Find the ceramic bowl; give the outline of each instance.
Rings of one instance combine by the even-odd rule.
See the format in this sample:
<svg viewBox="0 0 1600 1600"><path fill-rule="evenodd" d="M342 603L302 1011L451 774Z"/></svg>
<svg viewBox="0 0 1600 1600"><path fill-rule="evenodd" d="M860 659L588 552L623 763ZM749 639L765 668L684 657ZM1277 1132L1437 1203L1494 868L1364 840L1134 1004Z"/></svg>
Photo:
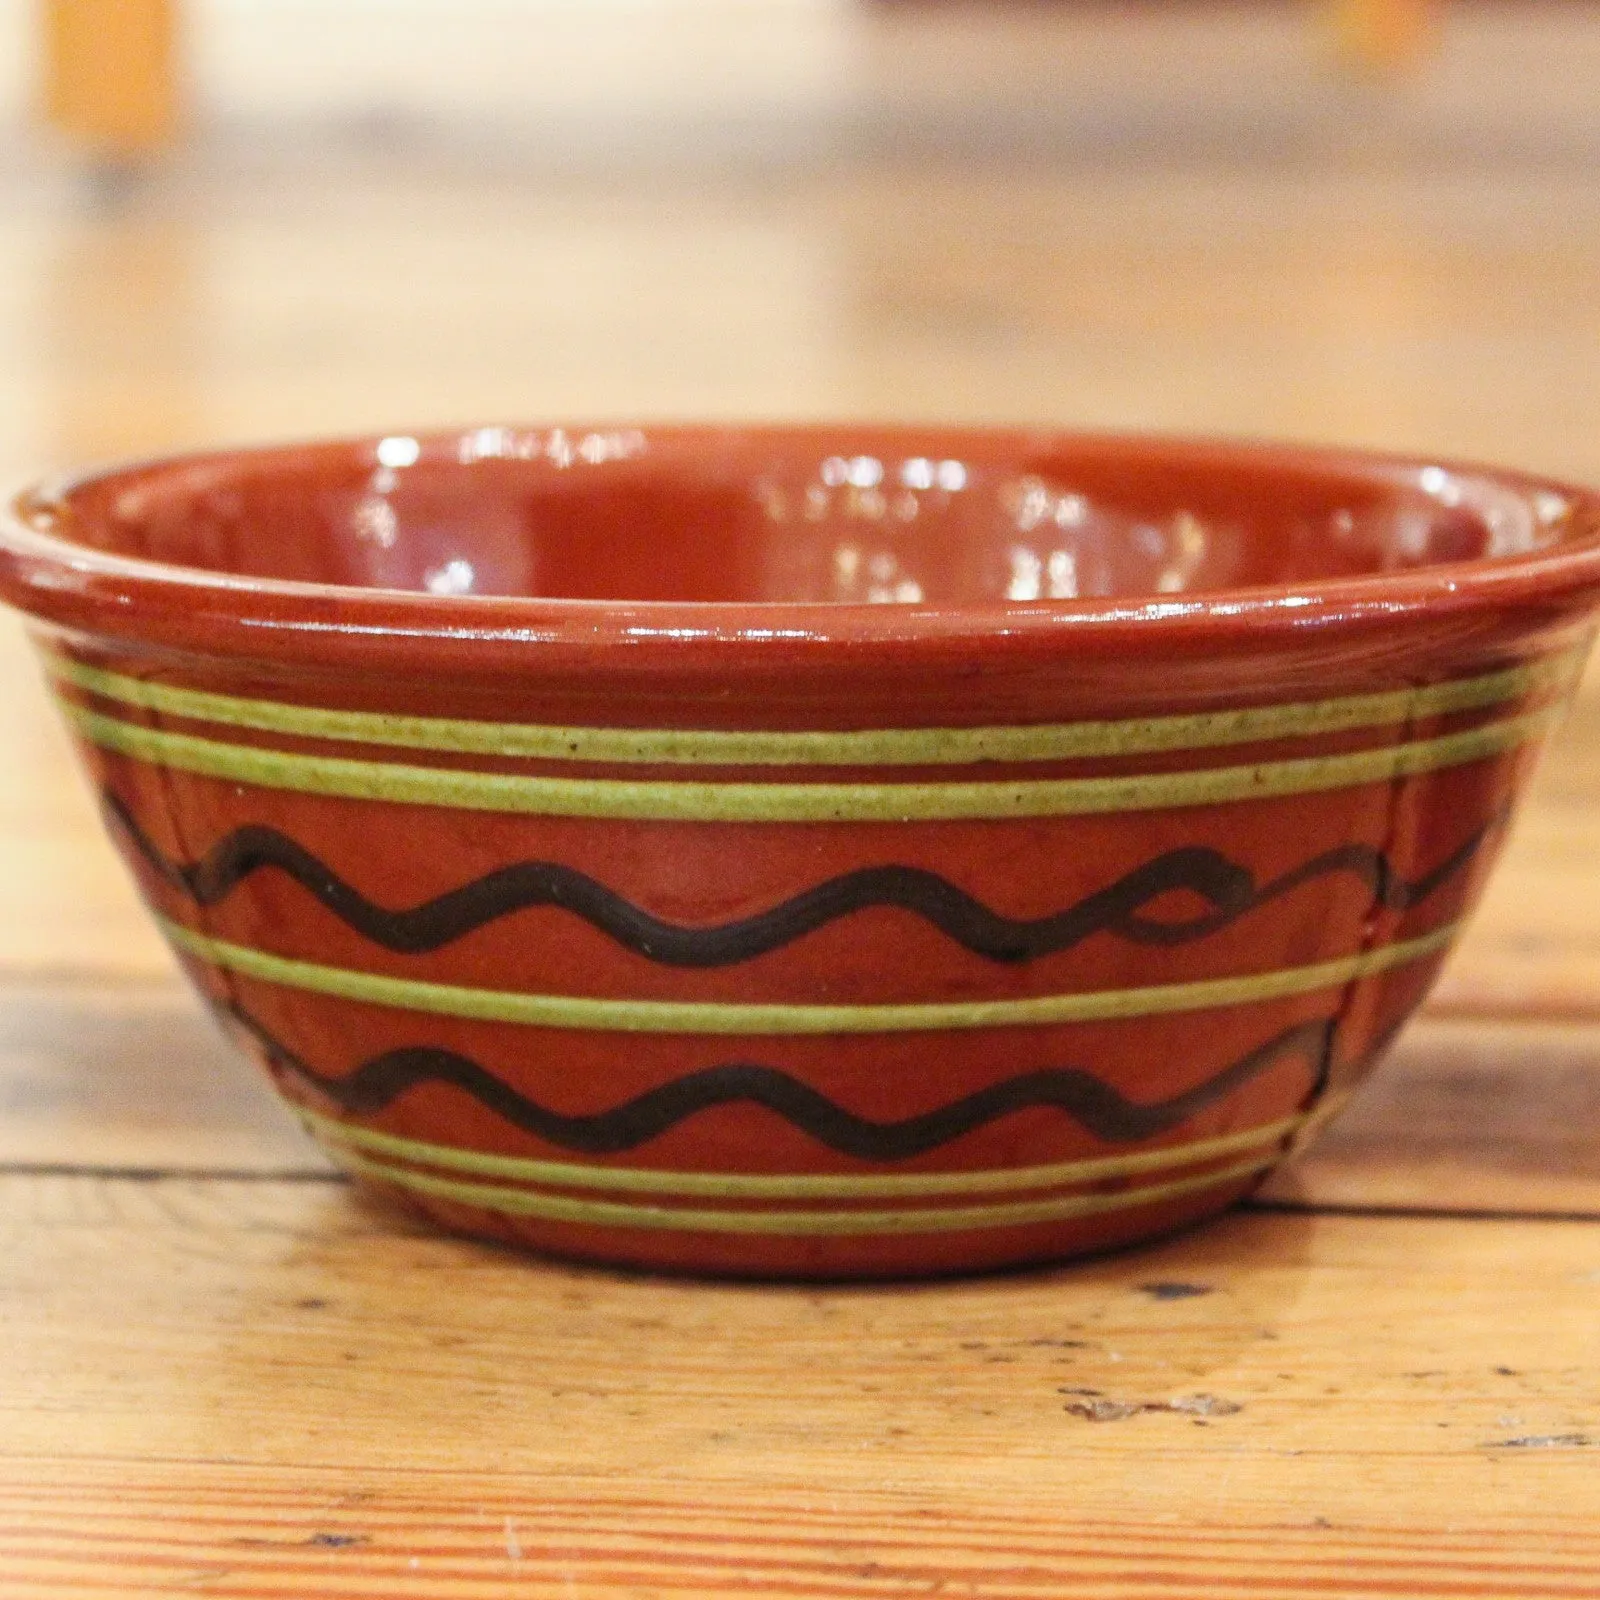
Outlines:
<svg viewBox="0 0 1600 1600"><path fill-rule="evenodd" d="M714 1272L815 1276L936 1273L1059 1257L1171 1231L1244 1196L1346 1097L1429 988L1489 872L1516 798L1578 672L1600 592L1600 501L1580 490L1509 473L1350 454L1022 430L837 428L504 428L193 456L92 475L23 496L0 537L0 591L25 612L114 838L192 982L341 1165L452 1227L574 1256Z"/></svg>

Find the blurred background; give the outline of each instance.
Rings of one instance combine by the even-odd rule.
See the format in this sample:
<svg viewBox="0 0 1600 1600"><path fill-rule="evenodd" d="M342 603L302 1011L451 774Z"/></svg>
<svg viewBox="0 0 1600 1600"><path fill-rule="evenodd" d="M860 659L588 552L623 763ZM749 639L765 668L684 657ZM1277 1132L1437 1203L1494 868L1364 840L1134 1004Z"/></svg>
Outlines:
<svg viewBox="0 0 1600 1600"><path fill-rule="evenodd" d="M500 420L851 416L1037 421L1309 438L1494 459L1600 481L1600 5L1590 0L307 0L0 0L0 480L7 484L63 465L208 442ZM0 807L0 829L27 841L0 883L0 905L28 923L16 958L41 969L166 971L166 958L100 844L12 623L0 629L0 737L20 761ZM1446 993L1473 1003L1546 950L1593 946L1594 778L1576 750L1548 779L1521 848L1542 889L1486 908L1481 961Z"/></svg>
<svg viewBox="0 0 1600 1600"><path fill-rule="evenodd" d="M204 441L505 418L860 415L1016 419L1314 437L1498 458L1600 479L1600 6L1580 0L660 0L0 0L0 475Z"/></svg>

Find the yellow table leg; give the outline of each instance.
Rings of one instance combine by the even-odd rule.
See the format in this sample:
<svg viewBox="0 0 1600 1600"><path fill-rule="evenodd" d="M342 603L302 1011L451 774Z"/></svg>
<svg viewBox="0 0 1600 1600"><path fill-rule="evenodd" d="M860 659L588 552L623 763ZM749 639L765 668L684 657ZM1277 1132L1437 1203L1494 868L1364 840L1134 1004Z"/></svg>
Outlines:
<svg viewBox="0 0 1600 1600"><path fill-rule="evenodd" d="M1332 0L1332 22L1337 49L1346 62L1362 72L1392 72L1414 67L1431 52L1437 35L1433 0Z"/></svg>
<svg viewBox="0 0 1600 1600"><path fill-rule="evenodd" d="M178 121L177 53L175 40L177 0L44 0L45 89L44 108L48 121L108 161L132 160L157 150L173 139Z"/></svg>

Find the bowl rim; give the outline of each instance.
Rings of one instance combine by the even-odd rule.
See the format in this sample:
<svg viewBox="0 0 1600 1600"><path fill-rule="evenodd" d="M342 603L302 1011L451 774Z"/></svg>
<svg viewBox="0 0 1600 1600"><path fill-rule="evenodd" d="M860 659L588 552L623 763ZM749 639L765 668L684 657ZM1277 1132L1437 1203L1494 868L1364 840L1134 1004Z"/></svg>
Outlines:
<svg viewBox="0 0 1600 1600"><path fill-rule="evenodd" d="M1600 492L1559 478L1433 455L1231 437L1020 425L883 422L860 419L794 423L574 422L498 425L513 433L638 431L686 446L838 440L840 435L911 441L968 441L1048 450L1120 450L1156 461L1398 485L1433 467L1525 494L1552 492L1570 501L1576 534L1537 550L1355 576L1158 595L945 604L762 601L678 601L438 594L415 590L253 577L111 553L72 536L80 518L72 501L83 490L122 477L273 459L289 464L334 452L375 452L381 440L402 433L428 448L460 442L476 428L405 430L169 453L62 474L24 490L0 510L0 599L58 628L184 652L339 666L392 665L397 647L417 666L480 667L512 650L527 670L530 646L568 662L615 657L635 669L712 662L727 670L743 661L881 656L944 662L978 647L991 656L1027 657L1066 651L1097 658L1147 652L1158 633L1162 649L1185 656L1309 638L1358 637L1416 619L1447 628L1489 611L1554 621L1600 602Z"/></svg>

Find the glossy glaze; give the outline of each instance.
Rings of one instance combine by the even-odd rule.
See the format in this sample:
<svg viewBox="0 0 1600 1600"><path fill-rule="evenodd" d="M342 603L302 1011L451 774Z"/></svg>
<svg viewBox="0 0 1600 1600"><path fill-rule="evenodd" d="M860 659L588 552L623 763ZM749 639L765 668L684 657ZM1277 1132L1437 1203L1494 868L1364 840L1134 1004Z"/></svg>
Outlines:
<svg viewBox="0 0 1600 1600"><path fill-rule="evenodd" d="M0 585L38 619L46 663L120 845L197 985L345 1166L455 1225L564 1252L690 1269L809 1275L938 1272L1055 1256L1168 1230L1236 1199L1349 1092L1423 995L1484 882L1519 790L1580 663L1600 585L1600 507L1582 491L1488 471L1309 452L969 430L563 428L378 440L157 464L25 498L0 547Z"/></svg>

